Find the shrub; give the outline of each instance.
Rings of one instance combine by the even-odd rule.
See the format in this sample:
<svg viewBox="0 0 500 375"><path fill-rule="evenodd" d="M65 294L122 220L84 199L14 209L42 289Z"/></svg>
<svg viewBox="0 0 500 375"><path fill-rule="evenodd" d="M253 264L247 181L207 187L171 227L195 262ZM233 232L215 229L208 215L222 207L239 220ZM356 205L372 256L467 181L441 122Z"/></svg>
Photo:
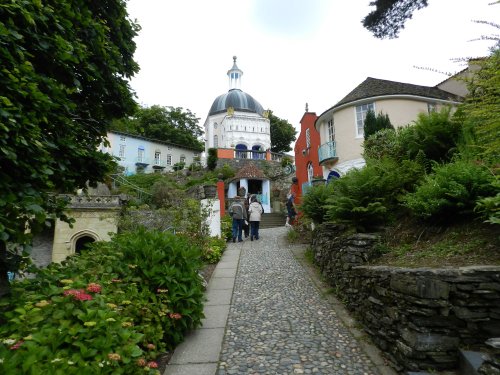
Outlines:
<svg viewBox="0 0 500 375"><path fill-rule="evenodd" d="M199 326L203 317L202 307L203 289L197 272L201 266L199 248L192 246L184 237L141 229L133 233L115 236L111 242L94 244L90 250L69 258L62 264L53 264L38 273L37 277L13 284L13 294L0 302L0 365L0 373L5 374L62 374L126 374L137 373L154 374L153 366L144 367L145 363L154 360L160 351L173 348L182 340L186 332Z"/></svg>
<svg viewBox="0 0 500 375"><path fill-rule="evenodd" d="M453 218L457 215L466 215L471 214L476 202L481 198L492 196L499 191L492 185L494 177L490 171L481 165L467 161L459 160L452 163L441 165L437 165L434 169L433 173L426 177L423 183L417 188L415 192L407 195L404 199L404 205L408 207L416 216L423 218L438 218L441 220Z"/></svg>
<svg viewBox="0 0 500 375"><path fill-rule="evenodd" d="M399 129L398 128L398 132L392 129L383 129L370 136L364 141L363 145L364 151L363 155L365 159L379 159L386 158L401 159L401 152L398 148L398 144L397 141Z"/></svg>
<svg viewBox="0 0 500 375"><path fill-rule="evenodd" d="M205 243L203 250L202 259L206 262L212 264L219 262L226 247L227 246L225 238L210 237Z"/></svg>
<svg viewBox="0 0 500 375"><path fill-rule="evenodd" d="M351 170L343 177L333 182L333 194L327 199L326 214L328 221L348 223L362 230L384 223L390 220L403 197L408 191L413 191L416 184L423 174L423 169L418 163L407 160L398 163L390 159L383 159L372 163L359 170Z"/></svg>
<svg viewBox="0 0 500 375"><path fill-rule="evenodd" d="M232 218L227 214L221 217L221 237L225 239L226 241L230 241L232 238Z"/></svg>
<svg viewBox="0 0 500 375"><path fill-rule="evenodd" d="M209 148L208 151L207 165L208 169L212 171L216 168L218 160L217 151L217 149L213 148Z"/></svg>
<svg viewBox="0 0 500 375"><path fill-rule="evenodd" d="M306 192L302 199L302 202L300 206L300 210L306 217L311 219L314 223L319 224L323 223L325 220L325 216L327 212L326 207L326 202L328 198L332 195L333 191L333 183L328 183L330 184L313 186Z"/></svg>
<svg viewBox="0 0 500 375"><path fill-rule="evenodd" d="M223 176L223 180L226 180L231 178L234 177L236 172L235 171L230 165L226 163L222 167L217 170L217 172Z"/></svg>
<svg viewBox="0 0 500 375"><path fill-rule="evenodd" d="M485 222L493 224L500 224L500 180L497 175L494 181L492 184L497 192L494 196L483 198L478 200L476 204L475 211L482 215L486 219Z"/></svg>
<svg viewBox="0 0 500 375"><path fill-rule="evenodd" d="M384 129L394 129L391 123L388 115L381 112L377 115L371 110L369 110L366 116L364 123L364 140L368 139L372 135Z"/></svg>

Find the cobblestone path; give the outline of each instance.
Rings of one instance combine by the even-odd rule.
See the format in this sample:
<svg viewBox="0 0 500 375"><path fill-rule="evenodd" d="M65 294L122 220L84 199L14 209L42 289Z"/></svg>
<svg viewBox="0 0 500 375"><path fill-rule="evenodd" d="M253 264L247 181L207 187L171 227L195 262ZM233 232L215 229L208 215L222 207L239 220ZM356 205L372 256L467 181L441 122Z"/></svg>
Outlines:
<svg viewBox="0 0 500 375"><path fill-rule="evenodd" d="M261 229L261 238L257 241L250 242L248 238L244 243L234 245L243 246L237 275L217 375L241 374L323 374L378 374L375 366L346 327L341 322L329 302L325 299L302 267L294 257L285 240L286 228Z"/></svg>

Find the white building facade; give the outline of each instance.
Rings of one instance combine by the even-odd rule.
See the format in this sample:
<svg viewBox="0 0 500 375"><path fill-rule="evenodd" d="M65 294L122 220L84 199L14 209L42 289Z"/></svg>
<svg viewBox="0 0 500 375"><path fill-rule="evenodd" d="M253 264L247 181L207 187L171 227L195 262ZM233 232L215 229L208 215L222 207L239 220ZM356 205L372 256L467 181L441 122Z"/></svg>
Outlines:
<svg viewBox="0 0 500 375"><path fill-rule="evenodd" d="M199 162L201 151L182 147L178 145L120 132L113 131L106 134L110 145L107 147L101 147L101 151L108 153L116 157L119 165L124 168L124 175L132 175L138 172L149 173L160 173L173 171L175 165L183 162L186 168L195 162Z"/></svg>

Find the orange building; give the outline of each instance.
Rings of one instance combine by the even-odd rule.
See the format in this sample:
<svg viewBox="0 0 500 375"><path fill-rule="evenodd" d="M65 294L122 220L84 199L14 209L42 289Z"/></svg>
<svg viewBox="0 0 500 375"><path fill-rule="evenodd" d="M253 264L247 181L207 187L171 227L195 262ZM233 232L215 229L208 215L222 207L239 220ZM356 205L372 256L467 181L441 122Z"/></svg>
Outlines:
<svg viewBox="0 0 500 375"><path fill-rule="evenodd" d="M320 136L314 125L316 120L318 117L315 112L308 112L308 106L306 103L306 110L300 122L301 126L300 133L296 141L294 149L296 170L296 175L302 193L305 193L314 176L323 176L323 172L318 159L318 148L320 145Z"/></svg>

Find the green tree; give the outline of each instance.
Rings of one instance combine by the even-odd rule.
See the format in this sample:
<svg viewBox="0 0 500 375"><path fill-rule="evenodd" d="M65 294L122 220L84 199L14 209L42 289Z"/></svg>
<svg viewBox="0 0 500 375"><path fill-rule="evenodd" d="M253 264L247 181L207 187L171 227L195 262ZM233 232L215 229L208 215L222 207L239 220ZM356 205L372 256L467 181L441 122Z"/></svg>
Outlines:
<svg viewBox="0 0 500 375"><path fill-rule="evenodd" d="M121 119L114 122L112 128L114 130L140 135L149 138L169 142L176 144L201 150L204 146L199 140L203 134L203 132L199 125L199 120L189 109L185 110L181 107L164 107L157 105L149 107L143 107L138 109L134 116L127 119Z"/></svg>
<svg viewBox="0 0 500 375"><path fill-rule="evenodd" d="M270 109L269 111L270 128L271 144L271 151L280 153L285 152L292 151L290 144L296 140L296 131L294 127L287 120L281 119L274 115Z"/></svg>
<svg viewBox="0 0 500 375"><path fill-rule="evenodd" d="M412 18L412 14L416 10L422 9L428 5L428 0L377 0L370 2L370 6L374 6L377 8L368 14L362 21L364 27L373 33L376 38L397 38L400 30L404 29L404 25L407 20Z"/></svg>
<svg viewBox="0 0 500 375"><path fill-rule="evenodd" d="M50 199L53 193L66 193L103 180L112 166L111 157L98 151L99 144L106 143L106 133L112 119L122 117L133 112L135 105L128 81L139 69L132 57L136 48L133 39L139 27L129 20L124 1L68 0L48 0L43 2L34 0L8 0L0 3L0 96L0 223L0 295L7 293L8 285L6 271L12 268L11 244L28 245L32 235L38 232L55 217L63 215L63 203L56 198Z"/></svg>
<svg viewBox="0 0 500 375"><path fill-rule="evenodd" d="M367 140L371 135L376 133L381 130L386 129L395 129L391 123L388 115L381 112L377 115L371 110L367 113L364 124L364 139Z"/></svg>

